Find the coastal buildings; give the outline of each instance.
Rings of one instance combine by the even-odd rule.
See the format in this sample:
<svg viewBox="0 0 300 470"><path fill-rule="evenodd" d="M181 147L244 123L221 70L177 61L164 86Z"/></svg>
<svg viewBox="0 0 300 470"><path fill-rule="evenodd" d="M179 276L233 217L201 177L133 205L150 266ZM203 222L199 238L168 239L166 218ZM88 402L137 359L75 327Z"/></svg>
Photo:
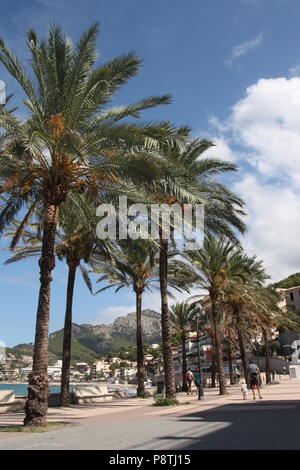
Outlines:
<svg viewBox="0 0 300 470"><path fill-rule="evenodd" d="M50 379L56 381L56 380L60 380L61 376L62 362L62 360L58 360L52 365L48 366L48 375Z"/></svg>
<svg viewBox="0 0 300 470"><path fill-rule="evenodd" d="M296 313L300 315L300 286L294 286L296 287L288 288L277 288L276 290L282 294L282 299L280 303L279 302L279 306L283 311L287 311L288 308L292 308Z"/></svg>

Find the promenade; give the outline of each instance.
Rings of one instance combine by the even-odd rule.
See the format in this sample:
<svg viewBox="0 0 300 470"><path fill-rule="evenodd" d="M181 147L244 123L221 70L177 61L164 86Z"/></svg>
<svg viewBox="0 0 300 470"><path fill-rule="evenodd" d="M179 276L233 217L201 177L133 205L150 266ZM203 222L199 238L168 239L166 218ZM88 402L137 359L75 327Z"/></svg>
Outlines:
<svg viewBox="0 0 300 470"><path fill-rule="evenodd" d="M59 409L49 409L49 421L68 423L67 427L43 433L0 433L0 450L9 449L111 449L126 450L151 449L162 450L183 449L187 450L198 449L300 449L299 429L300 415L300 381L294 381L284 376L278 385L264 386L262 390L263 400L253 400L250 391L248 401L243 401L238 385L229 387L229 395L220 397L217 390L209 389L205 391L205 400L199 402L196 396L179 395L179 401L191 403L175 407L152 407L153 399L131 399L99 404L91 404ZM0 414L0 426L22 423L24 413Z"/></svg>

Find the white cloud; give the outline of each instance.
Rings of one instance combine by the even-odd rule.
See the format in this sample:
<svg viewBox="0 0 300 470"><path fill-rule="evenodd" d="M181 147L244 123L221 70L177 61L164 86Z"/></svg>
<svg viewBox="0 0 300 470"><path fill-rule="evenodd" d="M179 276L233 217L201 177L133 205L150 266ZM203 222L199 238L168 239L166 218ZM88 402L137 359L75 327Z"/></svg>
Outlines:
<svg viewBox="0 0 300 470"><path fill-rule="evenodd" d="M223 136L215 136L213 135L208 138L216 145L206 151L202 154L208 157L218 158L226 161L227 162L234 162L236 161L238 157L234 151L233 151L228 142Z"/></svg>
<svg viewBox="0 0 300 470"><path fill-rule="evenodd" d="M243 240L243 243L247 252L252 255L256 255L263 260L267 272L272 275L273 280L279 280L287 276L292 273L299 271L300 263L300 239L299 235L300 219L300 199L296 193L291 189L287 187L259 182L257 176L251 175L246 175L242 180L235 185L235 189L247 203L247 211L248 215L247 219L249 230Z"/></svg>
<svg viewBox="0 0 300 470"><path fill-rule="evenodd" d="M239 101L233 108L229 121L234 139L249 151L249 163L254 166L267 177L285 177L298 187L300 183L300 167L299 163L300 153L300 78L277 78L275 79L262 79L247 89L245 98Z"/></svg>
<svg viewBox="0 0 300 470"><path fill-rule="evenodd" d="M294 66L289 69L289 72L290 76L294 77L295 76L300 76L300 64L298 64Z"/></svg>
<svg viewBox="0 0 300 470"><path fill-rule="evenodd" d="M130 306L123 306L109 307L105 308L98 313L90 322L92 324L111 324L116 318L121 316L125 316L136 311L136 307L134 303ZM153 310L160 313L161 309L161 301L160 292L157 290L152 292L148 291L145 292L142 299L142 310L148 309ZM180 302L185 300L200 293L199 289L194 288L190 290L190 293L173 291L175 298L169 297L168 302L170 307L176 302ZM129 295L130 298L134 298L134 295L130 294Z"/></svg>
<svg viewBox="0 0 300 470"><path fill-rule="evenodd" d="M262 79L247 89L245 96L234 105L228 119L222 124L215 120L209 122L214 125L225 152L225 159L233 145L235 149L234 156L247 172L235 186L235 190L242 196L247 205L249 231L244 240L247 251L264 259L267 271L271 274L273 279L279 279L300 269L300 239L299 235L300 217L300 77L289 78ZM239 155L236 150L237 146L240 150Z"/></svg>
<svg viewBox="0 0 300 470"><path fill-rule="evenodd" d="M109 307L102 309L91 322L93 324L108 324L113 323L113 322L117 317L124 316L135 311L135 305L129 306L124 306L119 306Z"/></svg>
<svg viewBox="0 0 300 470"><path fill-rule="evenodd" d="M230 58L226 61L227 65L230 65L234 63L237 59L246 54L250 51L258 47L262 44L264 37L262 33L261 33L251 40L247 41L246 41L238 45L233 47L232 50Z"/></svg>

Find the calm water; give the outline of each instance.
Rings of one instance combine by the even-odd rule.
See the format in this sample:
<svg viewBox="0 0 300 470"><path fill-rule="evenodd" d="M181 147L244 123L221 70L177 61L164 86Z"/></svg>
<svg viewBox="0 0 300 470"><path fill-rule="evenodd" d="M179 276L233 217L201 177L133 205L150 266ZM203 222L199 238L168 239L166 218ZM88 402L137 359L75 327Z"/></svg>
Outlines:
<svg viewBox="0 0 300 470"><path fill-rule="evenodd" d="M15 394L15 396L23 396L27 395L27 384L4 384L0 383L0 390L13 390ZM136 390L132 389L133 388L127 389L126 388L126 387L118 385L119 384L108 384L108 391L112 391L118 389L124 390L130 397L136 396ZM59 393L60 391L60 386L56 386L52 385L50 387L50 393ZM76 386L76 387L79 385L73 385L71 386L70 387L70 391Z"/></svg>

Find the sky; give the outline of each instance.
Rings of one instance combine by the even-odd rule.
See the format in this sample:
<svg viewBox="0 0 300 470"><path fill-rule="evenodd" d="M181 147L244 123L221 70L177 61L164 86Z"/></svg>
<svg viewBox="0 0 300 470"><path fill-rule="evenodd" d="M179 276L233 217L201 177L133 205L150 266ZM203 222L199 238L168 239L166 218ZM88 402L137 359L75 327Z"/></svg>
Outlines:
<svg viewBox="0 0 300 470"><path fill-rule="evenodd" d="M75 42L83 31L96 20L100 21L99 60L106 61L120 54L134 49L144 60L143 71L116 96L116 103L126 104L150 95L170 93L173 97L172 104L145 112L146 119L167 119L178 125L185 124L192 128L193 136L211 138L216 145L208 154L236 163L241 170L226 182L246 201L248 232L241 240L247 252L264 260L266 270L274 281L298 271L300 266L300 165L300 0L151 0L63 0L0 0L0 35L25 65L30 66L23 34L31 27L43 38L50 23L60 24L67 35ZM38 292L39 275L36 261L4 266L8 253L0 250L0 339L10 346L23 342L33 341ZM118 316L135 310L135 301L131 292L126 290L115 295L112 289L92 298L78 274L75 290L73 318L76 323L110 323ZM50 332L62 327L65 307L66 269L62 262L57 261L51 291ZM14 102L19 105L22 97L18 88L0 64L0 80L4 80L9 93L14 93ZM145 295L143 307L160 310L159 292ZM18 111L21 117L24 112L21 105Z"/></svg>

